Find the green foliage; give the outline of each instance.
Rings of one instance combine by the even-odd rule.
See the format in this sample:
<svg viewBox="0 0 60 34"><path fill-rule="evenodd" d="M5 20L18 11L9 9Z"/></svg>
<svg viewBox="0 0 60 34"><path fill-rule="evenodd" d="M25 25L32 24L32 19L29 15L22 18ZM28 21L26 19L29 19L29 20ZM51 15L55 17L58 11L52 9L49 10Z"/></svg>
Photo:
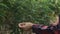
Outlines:
<svg viewBox="0 0 60 34"><path fill-rule="evenodd" d="M16 34L18 33L19 34L18 23L21 22L26 22L24 21L30 22L42 24L47 25L49 25L51 19L52 20L54 21L55 19L55 15L59 15L60 13L60 0L1 0L0 3L0 25L5 25L6 24L10 26L10 30L11 28L13 32L11 34L15 33Z"/></svg>

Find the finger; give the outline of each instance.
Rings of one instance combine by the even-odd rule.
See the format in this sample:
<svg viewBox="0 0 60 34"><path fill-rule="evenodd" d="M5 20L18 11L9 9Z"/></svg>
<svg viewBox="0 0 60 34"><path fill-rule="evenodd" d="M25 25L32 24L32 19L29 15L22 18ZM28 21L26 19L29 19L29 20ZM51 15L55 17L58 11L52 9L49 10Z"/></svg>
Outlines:
<svg viewBox="0 0 60 34"><path fill-rule="evenodd" d="M21 28L25 28L25 26L18 26Z"/></svg>
<svg viewBox="0 0 60 34"><path fill-rule="evenodd" d="M25 28L25 24L24 23L20 23L17 25L21 28Z"/></svg>
<svg viewBox="0 0 60 34"><path fill-rule="evenodd" d="M24 26L26 24L22 23L19 23L18 26Z"/></svg>

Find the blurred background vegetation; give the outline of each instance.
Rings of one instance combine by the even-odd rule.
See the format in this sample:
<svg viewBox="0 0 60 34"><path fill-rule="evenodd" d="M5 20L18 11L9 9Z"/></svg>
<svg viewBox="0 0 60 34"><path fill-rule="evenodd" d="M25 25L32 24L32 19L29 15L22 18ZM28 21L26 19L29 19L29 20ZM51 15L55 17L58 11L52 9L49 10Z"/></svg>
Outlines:
<svg viewBox="0 0 60 34"><path fill-rule="evenodd" d="M54 21L55 20L55 16L58 15L59 15L60 11L60 0L0 0L0 34L6 34L4 33L9 34L7 33L12 34L20 34L20 30L21 31L18 27L18 23L23 22L31 22L40 24L49 25L51 19L52 20ZM8 33L5 32L5 33L2 32L7 31Z"/></svg>

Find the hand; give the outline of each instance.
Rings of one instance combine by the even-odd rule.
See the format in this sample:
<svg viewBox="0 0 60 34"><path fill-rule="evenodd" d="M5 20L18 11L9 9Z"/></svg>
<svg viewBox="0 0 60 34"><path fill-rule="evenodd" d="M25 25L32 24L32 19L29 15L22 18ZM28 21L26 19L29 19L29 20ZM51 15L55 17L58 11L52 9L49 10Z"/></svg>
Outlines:
<svg viewBox="0 0 60 34"><path fill-rule="evenodd" d="M55 26L59 24L59 17L57 15L56 18L55 22L54 22L50 20L52 22L50 24L53 26Z"/></svg>
<svg viewBox="0 0 60 34"><path fill-rule="evenodd" d="M23 23L19 23L18 25L21 29L26 30L30 30L32 27L33 23L29 22L21 22Z"/></svg>

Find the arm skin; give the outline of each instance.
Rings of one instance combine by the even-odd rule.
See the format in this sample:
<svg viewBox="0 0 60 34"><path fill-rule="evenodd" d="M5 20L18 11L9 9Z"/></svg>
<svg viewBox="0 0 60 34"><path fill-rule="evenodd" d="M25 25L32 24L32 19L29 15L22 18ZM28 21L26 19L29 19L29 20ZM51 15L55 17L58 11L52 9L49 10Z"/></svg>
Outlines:
<svg viewBox="0 0 60 34"><path fill-rule="evenodd" d="M56 27L59 21L59 17L57 16L56 15L57 20L54 22L51 21L51 25L50 26L46 26L41 24L34 24L30 22L23 22L18 24L19 27L24 30L30 30L32 27L33 32L38 33L36 32L40 33L41 30L50 30L48 31L56 29Z"/></svg>

